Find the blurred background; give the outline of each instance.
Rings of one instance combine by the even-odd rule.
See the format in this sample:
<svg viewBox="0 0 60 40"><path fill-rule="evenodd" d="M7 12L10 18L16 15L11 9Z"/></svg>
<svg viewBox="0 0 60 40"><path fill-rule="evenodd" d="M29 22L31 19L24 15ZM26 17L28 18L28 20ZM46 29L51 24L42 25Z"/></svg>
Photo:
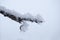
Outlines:
<svg viewBox="0 0 60 40"><path fill-rule="evenodd" d="M1 13L0 16L0 40L60 40L60 0L0 0L0 6L3 6L7 8L8 9L13 10L19 13L24 14L29 13L34 16L35 15L39 14L40 15L42 16L45 22L41 24L32 23L28 22L29 26L27 31L26 32L22 32L19 30L19 26L22 25L6 17L4 17Z"/></svg>

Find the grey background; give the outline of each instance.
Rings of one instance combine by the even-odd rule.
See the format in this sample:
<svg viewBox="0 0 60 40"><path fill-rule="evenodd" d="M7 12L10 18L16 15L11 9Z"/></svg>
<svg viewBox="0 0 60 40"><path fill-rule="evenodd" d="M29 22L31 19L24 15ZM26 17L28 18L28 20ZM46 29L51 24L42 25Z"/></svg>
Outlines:
<svg viewBox="0 0 60 40"><path fill-rule="evenodd" d="M0 13L0 40L60 40L60 2L59 4L60 0L0 0L0 5L1 5L11 10L14 10L22 14L29 13L33 15L33 16L37 14L39 14L44 18L45 22L41 24L31 23L29 21L28 25L29 23L29 27L27 31L25 32L21 32L19 29L20 24L6 17L6 18L2 15Z"/></svg>

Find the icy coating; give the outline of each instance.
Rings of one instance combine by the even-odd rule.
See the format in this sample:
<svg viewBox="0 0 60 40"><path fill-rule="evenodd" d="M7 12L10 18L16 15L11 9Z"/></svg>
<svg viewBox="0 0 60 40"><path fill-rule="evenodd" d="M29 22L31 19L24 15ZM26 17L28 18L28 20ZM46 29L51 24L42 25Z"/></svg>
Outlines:
<svg viewBox="0 0 60 40"><path fill-rule="evenodd" d="M4 15L4 16L9 18L17 22L21 23L22 21L22 25L20 26L20 30L23 31L25 31L27 28L28 24L25 22L28 21L38 23L42 23L43 21L43 19L40 15L34 16L28 13L23 15L16 12L12 10L6 9L5 7L1 6L0 7L0 14Z"/></svg>

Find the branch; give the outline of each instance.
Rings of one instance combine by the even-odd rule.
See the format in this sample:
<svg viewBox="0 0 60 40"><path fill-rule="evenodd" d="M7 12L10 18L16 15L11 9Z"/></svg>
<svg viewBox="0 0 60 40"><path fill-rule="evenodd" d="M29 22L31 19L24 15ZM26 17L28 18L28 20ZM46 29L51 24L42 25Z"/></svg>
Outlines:
<svg viewBox="0 0 60 40"><path fill-rule="evenodd" d="M43 21L41 16L35 17L33 17L33 16L29 14L25 14L23 15L11 10L7 9L4 7L0 6L0 14L4 15L4 16L9 18L19 23L23 22L24 21L28 21L38 23L42 23ZM22 24L20 28L22 31Z"/></svg>

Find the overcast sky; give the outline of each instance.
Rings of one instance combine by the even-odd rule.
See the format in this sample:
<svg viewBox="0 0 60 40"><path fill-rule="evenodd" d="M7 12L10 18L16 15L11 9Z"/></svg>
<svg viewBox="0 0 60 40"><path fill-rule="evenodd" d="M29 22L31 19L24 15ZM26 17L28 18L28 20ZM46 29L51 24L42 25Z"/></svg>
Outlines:
<svg viewBox="0 0 60 40"><path fill-rule="evenodd" d="M29 13L33 15L40 14L43 18L45 21L45 22L41 24L31 23L29 21L28 25L29 24L28 29L26 32L22 32L19 30L19 26L22 25L6 17L4 17L1 13L0 16L0 35L1 33L0 38L2 40L60 40L60 11L59 13L60 7L60 2L59 4L60 0L0 0L0 5L1 5L7 8L7 9L14 10L17 12L22 14Z"/></svg>

